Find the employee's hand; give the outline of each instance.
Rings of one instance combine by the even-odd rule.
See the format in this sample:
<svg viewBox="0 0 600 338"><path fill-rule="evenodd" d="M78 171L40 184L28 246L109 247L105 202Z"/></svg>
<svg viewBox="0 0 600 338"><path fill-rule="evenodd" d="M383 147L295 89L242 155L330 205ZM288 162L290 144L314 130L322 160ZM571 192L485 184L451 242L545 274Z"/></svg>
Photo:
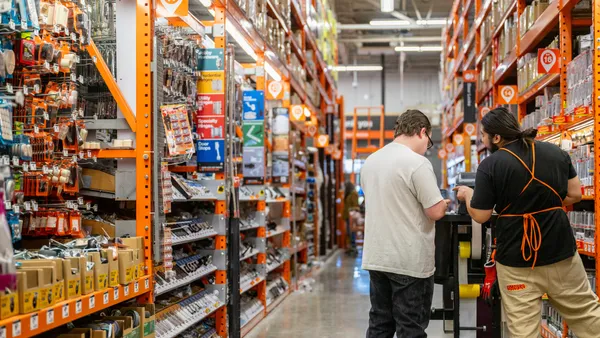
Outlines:
<svg viewBox="0 0 600 338"><path fill-rule="evenodd" d="M449 207L452 202L450 199L444 199L444 201L446 204L446 209Z"/></svg>
<svg viewBox="0 0 600 338"><path fill-rule="evenodd" d="M468 197L473 195L473 189L469 187L465 186L458 186L453 189L455 192L456 190L456 196L459 201L465 201Z"/></svg>

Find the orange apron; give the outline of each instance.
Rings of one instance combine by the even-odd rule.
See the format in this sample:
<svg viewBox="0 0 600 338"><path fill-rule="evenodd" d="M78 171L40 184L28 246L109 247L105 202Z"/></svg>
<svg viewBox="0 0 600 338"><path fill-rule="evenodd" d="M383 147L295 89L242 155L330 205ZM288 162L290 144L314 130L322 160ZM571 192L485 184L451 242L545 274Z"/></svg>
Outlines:
<svg viewBox="0 0 600 338"><path fill-rule="evenodd" d="M523 236L521 248L523 259L526 261L530 261L533 256L532 270L534 267L537 260L538 250L540 249L542 241L542 236L540 227L534 216L538 214L554 210L564 210L562 205L541 210L522 214L503 214L510 207L512 203L509 203L500 213L498 217L523 217ZM558 192L549 185L536 177L535 176L535 165L536 161L535 148L535 142L531 143L532 151L532 165L531 170L526 164L526 163L513 152L505 148L499 149L507 152L516 158L526 169L532 176L517 198L520 197L533 181L537 181L549 189L562 200L562 199Z"/></svg>

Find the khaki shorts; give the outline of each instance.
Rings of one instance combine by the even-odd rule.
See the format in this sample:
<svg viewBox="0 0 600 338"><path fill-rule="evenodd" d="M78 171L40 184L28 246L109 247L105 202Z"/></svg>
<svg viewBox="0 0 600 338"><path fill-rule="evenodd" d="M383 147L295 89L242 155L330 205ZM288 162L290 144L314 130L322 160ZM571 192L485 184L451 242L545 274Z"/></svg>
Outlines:
<svg viewBox="0 0 600 338"><path fill-rule="evenodd" d="M510 334L512 338L531 338L540 336L542 296L547 293L551 304L563 317L572 331L580 338L595 338L600 337L600 306L598 298L590 287L584 267L579 254L575 254L573 257L554 264L543 266L537 266L533 269L509 267L496 263L497 273L504 311Z"/></svg>

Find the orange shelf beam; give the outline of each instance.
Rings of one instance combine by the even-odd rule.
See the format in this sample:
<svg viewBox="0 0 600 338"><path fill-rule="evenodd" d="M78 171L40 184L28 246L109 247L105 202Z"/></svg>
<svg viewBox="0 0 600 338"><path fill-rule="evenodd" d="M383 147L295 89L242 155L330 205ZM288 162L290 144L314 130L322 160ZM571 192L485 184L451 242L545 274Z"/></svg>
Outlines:
<svg viewBox="0 0 600 338"><path fill-rule="evenodd" d="M126 286L121 285L114 288L110 288L92 293L78 298L60 302L50 307L32 313L11 317L0 321L0 326L5 328L6 337L18 337L14 334L13 328L20 327L21 333L18 338L24 338L35 336L78 319L91 315L96 312L116 305L128 300L141 296L152 291L150 276L145 276ZM38 329L33 329L31 324L37 322Z"/></svg>
<svg viewBox="0 0 600 338"><path fill-rule="evenodd" d="M579 254L586 256L595 258L596 254L594 252L590 252L582 249L578 249Z"/></svg>
<svg viewBox="0 0 600 338"><path fill-rule="evenodd" d="M589 201L594 201L595 199L596 198L592 195L584 195L583 197L582 195L582 200Z"/></svg>
<svg viewBox="0 0 600 338"><path fill-rule="evenodd" d="M136 117L121 91L114 77L92 39L90 41L86 48L95 65L107 86L110 92L113 96L119 108L123 114L132 132L136 132L137 128L136 121Z"/></svg>
<svg viewBox="0 0 600 338"><path fill-rule="evenodd" d="M554 132L538 137L537 139L542 141L555 137L559 135L564 131L568 130L583 123L591 121L593 117L591 116L587 116L575 120L569 123L565 124L559 125Z"/></svg>
<svg viewBox="0 0 600 338"><path fill-rule="evenodd" d="M539 81L521 94L519 95L518 100L518 104L526 103L530 101L536 97L543 89L549 86L556 84L560 78L560 74L548 74L537 80Z"/></svg>
<svg viewBox="0 0 600 338"><path fill-rule="evenodd" d="M100 158L135 158L137 152L133 149L103 149L101 150L100 150L97 157Z"/></svg>
<svg viewBox="0 0 600 338"><path fill-rule="evenodd" d="M524 36L519 41L519 56L523 56L533 50L537 44L538 44L547 36L550 31L558 25L559 15L558 3L561 1L555 1L555 3L547 8Z"/></svg>

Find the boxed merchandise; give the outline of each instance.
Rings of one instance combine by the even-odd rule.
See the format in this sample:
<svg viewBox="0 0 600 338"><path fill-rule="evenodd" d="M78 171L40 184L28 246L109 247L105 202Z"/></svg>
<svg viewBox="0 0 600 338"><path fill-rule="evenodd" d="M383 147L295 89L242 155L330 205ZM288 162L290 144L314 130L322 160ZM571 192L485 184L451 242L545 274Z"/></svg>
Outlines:
<svg viewBox="0 0 600 338"><path fill-rule="evenodd" d="M105 172L98 170L93 169L83 168L82 174L83 182L83 188L88 189L109 192L115 192L115 176Z"/></svg>
<svg viewBox="0 0 600 338"><path fill-rule="evenodd" d="M93 272L94 290L98 291L104 289L108 287L109 271L109 262L103 263L100 252L88 252L88 261L94 263Z"/></svg>
<svg viewBox="0 0 600 338"><path fill-rule="evenodd" d="M17 270L17 281L19 296L19 307L21 315L37 311L40 307L40 286L42 283L42 279L43 269L26 269L26 270Z"/></svg>
<svg viewBox="0 0 600 338"><path fill-rule="evenodd" d="M55 303L60 302L66 299L65 290L66 287L64 278L64 274L63 259L46 259L24 260L18 261L18 264L23 267L39 267L48 266L52 267L54 272L53 277L53 293L52 297Z"/></svg>
<svg viewBox="0 0 600 338"><path fill-rule="evenodd" d="M107 332L103 330L96 330L89 328L75 328L65 334L58 335L58 338L113 338L107 336Z"/></svg>
<svg viewBox="0 0 600 338"><path fill-rule="evenodd" d="M55 273L55 269L49 266L39 267L21 267L16 271L27 271L34 270L39 276L38 280L39 280L38 288L39 292L38 299L38 308L45 308L54 305L55 299L54 301L53 294L54 286L53 281Z"/></svg>
<svg viewBox="0 0 600 338"><path fill-rule="evenodd" d="M119 257L116 250L108 249L102 249L100 253L102 258L106 259L108 262L108 272L109 276L108 283L109 287L114 287L118 286L120 282L119 273Z"/></svg>
<svg viewBox="0 0 600 338"><path fill-rule="evenodd" d="M140 337L141 332L140 323L135 323L138 326L134 326L134 319L130 316L112 316L108 317L103 317L103 319L115 320L118 324L121 329L122 333L121 338L136 338Z"/></svg>
<svg viewBox="0 0 600 338"><path fill-rule="evenodd" d="M94 270L91 263L88 263L87 257L79 257L80 261L79 263L81 275L82 294L84 295L94 292Z"/></svg>
<svg viewBox="0 0 600 338"><path fill-rule="evenodd" d="M122 308L122 311L132 310L135 311L139 314L141 322L140 324L141 328L140 333L140 338L155 338L155 304L146 304L144 305L140 305L136 307L128 307Z"/></svg>
<svg viewBox="0 0 600 338"><path fill-rule="evenodd" d="M135 251L131 249L122 249L118 251L119 259L118 258L119 267L119 280L120 284L126 285L130 283L134 280L134 276L137 265L136 267Z"/></svg>
<svg viewBox="0 0 600 338"><path fill-rule="evenodd" d="M143 237L133 237L129 238L121 238L122 243L130 249L134 250L134 261L136 265L136 268L134 272L134 278L137 279L144 275L145 275L144 252L144 241Z"/></svg>
<svg viewBox="0 0 600 338"><path fill-rule="evenodd" d="M72 299L81 296L82 288L81 283L82 281L80 265L81 261L80 258L65 258L63 261L63 265L64 277L66 293L66 299Z"/></svg>
<svg viewBox="0 0 600 338"><path fill-rule="evenodd" d="M16 315L19 313L19 296L15 289L14 291L4 292L0 295L0 320L6 319Z"/></svg>

